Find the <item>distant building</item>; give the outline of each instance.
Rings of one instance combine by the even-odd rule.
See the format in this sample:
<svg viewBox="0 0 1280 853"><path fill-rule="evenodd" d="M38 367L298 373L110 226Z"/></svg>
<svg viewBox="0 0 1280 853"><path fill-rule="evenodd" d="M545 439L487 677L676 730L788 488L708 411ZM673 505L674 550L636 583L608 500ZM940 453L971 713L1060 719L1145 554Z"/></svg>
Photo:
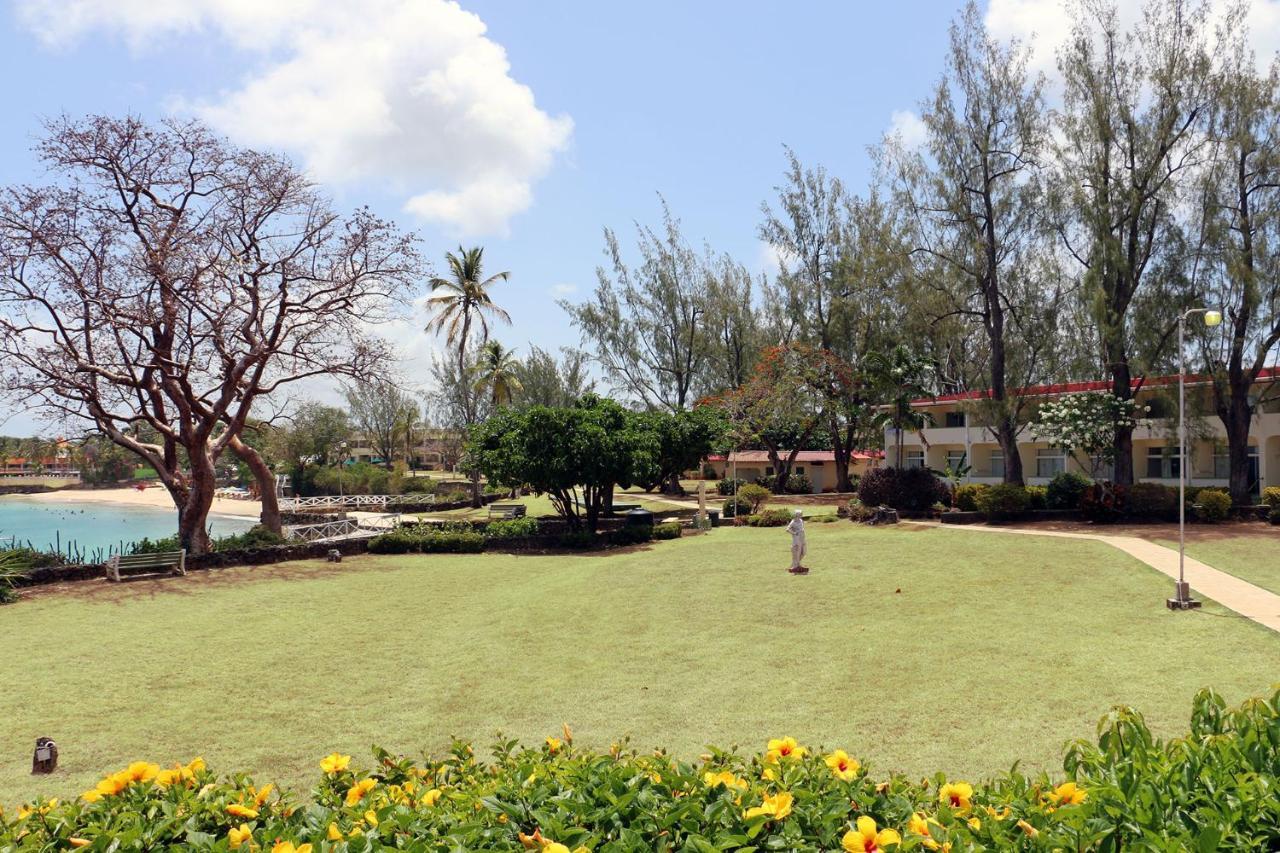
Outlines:
<svg viewBox="0 0 1280 853"><path fill-rule="evenodd" d="M934 426L902 432L903 467L927 467L940 471L963 460L972 467L968 482L1000 483L1004 475L1004 455L991 430L972 423L972 404L990 396L990 391L971 391L912 401L912 407L932 414ZM1151 377L1134 383L1137 401L1153 407L1145 417L1153 422L1134 431L1134 481L1178 485L1179 465L1176 431L1178 376ZM1191 375L1187 381L1189 485L1227 488L1230 479L1224 427L1216 415L1202 415L1191 425L1191 412L1212 412L1211 379ZM1265 401L1253 421L1249 439L1250 477L1256 493L1268 485L1280 485L1280 399L1267 390L1280 380L1280 366L1264 369L1256 388L1256 399ZM1024 427L1018 446L1026 484L1043 485L1063 470L1090 474L1089 467L1058 448L1036 439L1029 427ZM1019 389L1019 395L1049 400L1076 393L1111 390L1110 382L1076 382ZM894 428L886 429L885 445L890 465L894 463L898 437Z"/></svg>
<svg viewBox="0 0 1280 853"><path fill-rule="evenodd" d="M457 464L465 438L462 431L433 428L416 430L407 454L402 442L393 451L393 461L403 460L414 470L452 470ZM381 465L386 463L381 454L371 446L366 437L356 435L351 439L348 451L348 461Z"/></svg>
<svg viewBox="0 0 1280 853"><path fill-rule="evenodd" d="M776 475L767 451L749 450L732 452L727 455L713 455L706 458L706 465L714 470L717 477L722 478L734 475L736 469L737 478L748 482ZM837 484L837 471L834 451L826 450L812 451L799 451L792 466L792 474L808 476L814 493L834 492ZM849 473L857 478L873 467L877 467L883 458L883 453L877 450L859 451L851 453ZM791 451L780 451L779 456L785 460Z"/></svg>

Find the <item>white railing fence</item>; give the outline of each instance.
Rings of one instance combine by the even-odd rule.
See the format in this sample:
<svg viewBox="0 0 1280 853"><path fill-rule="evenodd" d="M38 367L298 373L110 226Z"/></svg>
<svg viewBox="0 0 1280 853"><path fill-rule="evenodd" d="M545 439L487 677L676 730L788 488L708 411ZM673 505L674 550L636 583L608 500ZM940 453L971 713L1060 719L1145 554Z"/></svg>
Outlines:
<svg viewBox="0 0 1280 853"><path fill-rule="evenodd" d="M297 511L311 509L373 508L384 509L389 502L408 507L419 507L428 508L434 506L435 495L408 494L410 495L361 495L297 497L280 499L279 504L281 511Z"/></svg>

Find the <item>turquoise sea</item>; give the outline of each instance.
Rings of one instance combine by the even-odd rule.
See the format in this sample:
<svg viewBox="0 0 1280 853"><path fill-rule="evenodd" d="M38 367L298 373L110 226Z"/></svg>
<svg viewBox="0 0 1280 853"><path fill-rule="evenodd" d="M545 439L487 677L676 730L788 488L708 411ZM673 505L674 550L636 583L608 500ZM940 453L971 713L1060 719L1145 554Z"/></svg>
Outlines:
<svg viewBox="0 0 1280 853"><path fill-rule="evenodd" d="M13 541L20 545L30 544L41 550L59 548L64 554L79 555L86 559L100 559L121 551L121 546L144 538L154 539L175 535L177 522L177 511L135 506L80 502L51 503L34 501L19 495L0 496L0 547ZM253 523L253 519L228 516L211 516L209 520L212 535L221 536L246 531Z"/></svg>

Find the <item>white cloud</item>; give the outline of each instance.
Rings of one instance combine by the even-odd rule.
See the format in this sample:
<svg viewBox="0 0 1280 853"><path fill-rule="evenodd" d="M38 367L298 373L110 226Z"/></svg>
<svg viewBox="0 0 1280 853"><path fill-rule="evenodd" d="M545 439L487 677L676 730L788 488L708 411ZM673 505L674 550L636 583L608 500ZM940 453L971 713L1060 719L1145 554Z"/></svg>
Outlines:
<svg viewBox="0 0 1280 853"><path fill-rule="evenodd" d="M770 276L778 274L786 267L786 261L789 253L783 247L760 240L757 259L757 267L760 272Z"/></svg>
<svg viewBox="0 0 1280 853"><path fill-rule="evenodd" d="M567 296L575 293L578 289L577 284L567 283L557 283L551 287L551 292L554 296L561 297Z"/></svg>
<svg viewBox="0 0 1280 853"><path fill-rule="evenodd" d="M1071 11L1063 0L990 0L985 20L991 33L999 39L1016 37L1033 44L1031 66L1055 78L1057 51L1069 38L1074 21ZM1280 0L1249 0L1248 22L1251 45L1262 65L1267 65L1280 47ZM1143 0L1117 0L1119 22L1122 27L1130 27L1140 19ZM1213 8L1215 15L1221 15L1227 6L1225 0L1217 0Z"/></svg>
<svg viewBox="0 0 1280 853"><path fill-rule="evenodd" d="M892 113L890 125L887 136L898 138L906 149L914 149L924 144L927 134L926 126L919 114L911 110L897 110Z"/></svg>
<svg viewBox="0 0 1280 853"><path fill-rule="evenodd" d="M506 232L510 218L531 206L534 186L569 143L573 125L569 116L552 116L537 107L532 90L512 78L505 50L486 36L484 22L447 0L368 0L355 4L322 0L18 0L19 18L47 44L63 47L98 31L121 37L138 51L172 33L212 33L243 51L256 51L261 60L233 91L188 96L177 105L200 116L242 144L299 152L317 179L330 182L370 180L405 196L405 210L467 236Z"/></svg>

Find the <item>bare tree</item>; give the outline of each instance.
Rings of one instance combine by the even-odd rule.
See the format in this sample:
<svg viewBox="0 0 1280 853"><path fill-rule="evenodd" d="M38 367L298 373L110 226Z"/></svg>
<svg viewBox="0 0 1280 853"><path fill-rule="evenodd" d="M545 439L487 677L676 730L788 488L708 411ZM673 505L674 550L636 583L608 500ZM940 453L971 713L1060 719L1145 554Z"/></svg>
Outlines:
<svg viewBox="0 0 1280 853"><path fill-rule="evenodd" d="M381 457L385 468L392 469L394 455L407 431L406 424L410 415L416 415L418 408L416 400L385 378L350 383L345 389L345 394L350 420L354 428L369 445Z"/></svg>
<svg viewBox="0 0 1280 853"><path fill-rule="evenodd" d="M178 538L192 554L207 551L206 516L213 500L215 464L228 448L251 468L263 494L263 523L278 531L280 523L270 468L239 436L254 405L309 377L335 374L364 375L388 357L387 347L369 333L369 324L388 318L412 290L421 272L413 240L366 210L340 217L295 166L279 156L235 148L197 123L173 120L150 126L135 117L50 121L36 151L56 181L46 186L12 186L0 193L0 348L3 390L58 419L89 421L113 441L154 467L178 509Z"/></svg>

